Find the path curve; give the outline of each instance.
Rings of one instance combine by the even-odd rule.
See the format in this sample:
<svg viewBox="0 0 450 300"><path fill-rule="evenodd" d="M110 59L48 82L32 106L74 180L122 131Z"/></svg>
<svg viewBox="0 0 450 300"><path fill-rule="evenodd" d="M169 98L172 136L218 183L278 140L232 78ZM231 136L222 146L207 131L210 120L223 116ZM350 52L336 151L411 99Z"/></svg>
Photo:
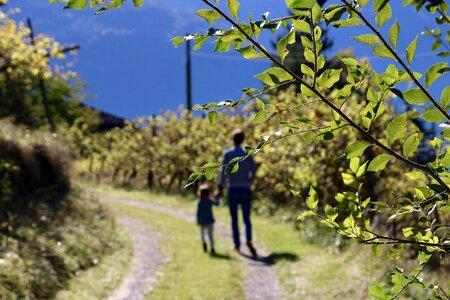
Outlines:
<svg viewBox="0 0 450 300"><path fill-rule="evenodd" d="M246 295L248 300L260 300L281 299L281 294L278 279L274 272L273 268L263 259L253 259L247 249L243 246L241 258L247 266L247 274L245 288ZM118 203L165 213L177 218L190 222L195 222L195 216L188 212L183 210L149 202L145 202L141 200L135 200L122 198L108 197L102 196L101 200L106 202L110 201ZM230 229L219 221L215 226L217 234L224 238L229 238L231 244ZM258 252L261 257L266 257L267 255L263 248L258 248ZM114 300L119 299L124 299L122 298L114 298ZM137 298L128 298L131 299L139 299Z"/></svg>
<svg viewBox="0 0 450 300"><path fill-rule="evenodd" d="M116 220L126 228L130 235L133 249L133 258L128 271L121 284L107 300L139 300L144 298L145 294L149 292L153 287L157 279L158 273L158 268L163 262L163 257L158 250L158 246L161 234L150 230L149 226L142 221L135 218L127 217L122 215L118 215Z"/></svg>

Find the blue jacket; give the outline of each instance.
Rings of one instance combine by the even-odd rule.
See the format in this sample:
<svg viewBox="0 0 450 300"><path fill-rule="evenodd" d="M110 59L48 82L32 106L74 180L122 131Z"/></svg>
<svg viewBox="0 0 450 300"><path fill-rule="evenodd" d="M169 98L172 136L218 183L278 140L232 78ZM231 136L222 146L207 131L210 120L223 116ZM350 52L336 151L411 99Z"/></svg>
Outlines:
<svg viewBox="0 0 450 300"><path fill-rule="evenodd" d="M212 207L214 205L219 205L219 201L210 199L204 200L199 199L197 205L197 223L200 225L210 225L214 223L215 222L213 214Z"/></svg>
<svg viewBox="0 0 450 300"><path fill-rule="evenodd" d="M227 182L229 187L241 187L250 188L256 172L257 168L256 164L251 156L246 158L242 161L239 162L239 167L236 173L230 174L225 174L226 165L235 157L241 157L246 155L246 151L239 146L236 146L224 151L222 165L223 165L219 183L219 185L223 187Z"/></svg>

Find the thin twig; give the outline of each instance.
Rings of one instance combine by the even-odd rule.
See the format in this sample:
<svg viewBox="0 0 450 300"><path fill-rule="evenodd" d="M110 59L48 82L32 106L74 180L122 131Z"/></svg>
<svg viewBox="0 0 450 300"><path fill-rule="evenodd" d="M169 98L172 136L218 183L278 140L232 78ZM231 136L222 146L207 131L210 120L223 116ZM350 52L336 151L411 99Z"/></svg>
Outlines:
<svg viewBox="0 0 450 300"><path fill-rule="evenodd" d="M265 90L260 91L260 93L254 95L246 99L242 99L245 101L242 104L246 103L254 99L266 94L271 91L279 88L285 85L295 82L294 80L289 80L274 86ZM211 110L220 111L230 108L229 106L224 106L216 109L213 109Z"/></svg>
<svg viewBox="0 0 450 300"><path fill-rule="evenodd" d="M387 42L379 31L365 18L363 14L345 0L341 0L345 5L358 15L358 16L371 30L380 39L383 44L393 56L398 63L403 67L410 77L419 88L427 97L430 101L445 117L450 122L450 116L436 101L416 78L410 69L402 59L398 55L391 46Z"/></svg>
<svg viewBox="0 0 450 300"><path fill-rule="evenodd" d="M313 16L312 9L310 9L310 22L309 22L311 34L312 41L313 45L314 59L314 66L313 64L314 70L313 85L311 86L316 87L318 69L317 64L317 50L315 37L313 20Z"/></svg>
<svg viewBox="0 0 450 300"><path fill-rule="evenodd" d="M450 19L446 16L446 13L445 15L439 7L438 6L437 10L446 21L448 23L450 23Z"/></svg>
<svg viewBox="0 0 450 300"><path fill-rule="evenodd" d="M343 102L340 106L339 108L342 109L342 108L347 101L358 89L362 84L364 81L364 79L360 81L359 80L358 84L357 84L355 89L345 98Z"/></svg>
<svg viewBox="0 0 450 300"><path fill-rule="evenodd" d="M350 125L358 131L368 140L401 161L419 170L426 172L436 180L450 195L450 189L437 174L429 169L428 166L417 163L399 154L385 145L357 124L334 104L334 103L319 92L316 88L311 86L291 70L284 65L277 59L273 56L244 30L244 29L219 8L207 0L202 0L206 5L218 12L221 16L238 30L260 51L271 61L290 75L299 83L306 86L324 102L337 113Z"/></svg>
<svg viewBox="0 0 450 300"><path fill-rule="evenodd" d="M414 244L418 245L436 247L443 248L443 245L438 243L432 243L417 241L402 239L393 237L383 236L376 234L375 233L375 237L365 240L361 240L360 243L369 244L394 244L398 243L405 244ZM384 242L374 242L375 239L387 240Z"/></svg>
<svg viewBox="0 0 450 300"><path fill-rule="evenodd" d="M406 284L401 288L401 290L396 293L391 299L392 300L396 298L403 292L406 287L413 283L416 279L422 272L423 271L430 260L429 258L428 261L425 263L423 265L419 272Z"/></svg>

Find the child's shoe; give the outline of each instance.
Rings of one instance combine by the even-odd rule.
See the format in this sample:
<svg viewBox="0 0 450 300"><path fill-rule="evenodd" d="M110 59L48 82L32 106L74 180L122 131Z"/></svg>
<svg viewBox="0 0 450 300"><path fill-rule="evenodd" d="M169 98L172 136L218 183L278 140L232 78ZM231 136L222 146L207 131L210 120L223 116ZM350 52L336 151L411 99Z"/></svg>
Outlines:
<svg viewBox="0 0 450 300"><path fill-rule="evenodd" d="M214 248L211 248L211 254L213 255L217 254L216 253Z"/></svg>
<svg viewBox="0 0 450 300"><path fill-rule="evenodd" d="M207 244L205 243L203 243L203 251L206 252L207 252Z"/></svg>

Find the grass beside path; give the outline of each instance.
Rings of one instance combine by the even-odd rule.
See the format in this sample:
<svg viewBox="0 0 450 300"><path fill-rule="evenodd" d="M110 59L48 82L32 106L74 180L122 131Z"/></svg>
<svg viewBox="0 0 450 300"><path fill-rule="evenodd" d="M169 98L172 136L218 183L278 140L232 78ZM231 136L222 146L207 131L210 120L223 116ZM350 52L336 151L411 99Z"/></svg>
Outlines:
<svg viewBox="0 0 450 300"><path fill-rule="evenodd" d="M163 275L157 282L153 290L145 298L150 299L245 299L243 285L245 273L244 267L237 257L229 252L230 247L217 238L216 250L220 256L213 257L202 251L198 229L195 224L175 218L166 214L149 210L121 204L110 204L119 213L145 221L154 231L162 232L160 250L167 260L162 269Z"/></svg>
<svg viewBox="0 0 450 300"><path fill-rule="evenodd" d="M86 299L103 299L108 296L115 287L119 285L121 279L126 273L128 263L131 259L132 255L132 251L131 242L125 229L117 223L116 228L116 234L112 242L116 244L116 251L102 257L97 266L88 269L80 272L74 277L68 281L67 288L58 292L55 297L55 300Z"/></svg>
<svg viewBox="0 0 450 300"><path fill-rule="evenodd" d="M256 246L263 244L266 251L270 254L276 272L279 277L281 286L284 292L284 299L367 299L367 288L370 283L379 279L383 270L372 262L369 248L354 245L342 253L337 253L333 247L327 248L311 243L290 225L277 223L270 219L253 214L252 218L254 226ZM186 210L194 214L195 209L194 197L186 197L153 193L144 191L127 191L123 189L116 189L106 186L96 187L98 193L119 198L125 198L146 201ZM227 207L221 207L215 210L216 218L219 222L230 222ZM190 237L191 244L186 244L186 247L199 248L197 233L187 233ZM177 276L189 271L180 269ZM181 229L173 228L171 234ZM190 275L195 278L195 272ZM212 281L217 280L213 275ZM369 274L375 274L373 278Z"/></svg>

